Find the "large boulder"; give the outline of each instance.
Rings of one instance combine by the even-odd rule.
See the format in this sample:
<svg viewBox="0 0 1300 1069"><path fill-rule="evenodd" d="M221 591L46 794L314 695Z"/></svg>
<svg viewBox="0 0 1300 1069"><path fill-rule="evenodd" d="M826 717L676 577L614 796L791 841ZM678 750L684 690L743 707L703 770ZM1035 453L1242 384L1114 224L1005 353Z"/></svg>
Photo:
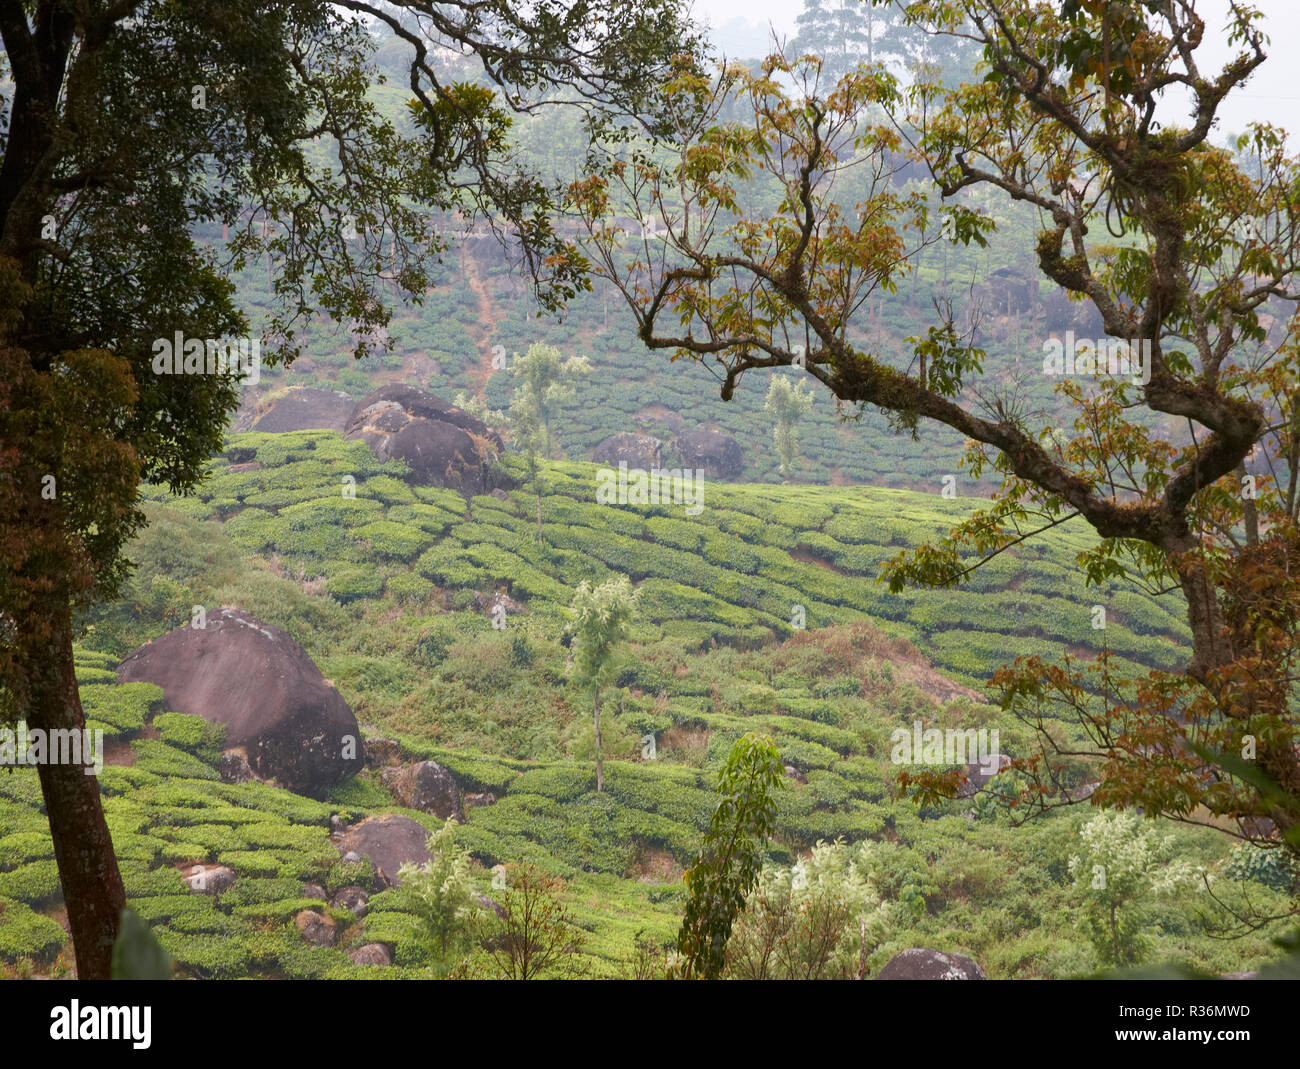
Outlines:
<svg viewBox="0 0 1300 1069"><path fill-rule="evenodd" d="M377 943L371 943L349 949L346 953L352 962L357 965L391 966L392 962L391 953L385 945Z"/></svg>
<svg viewBox="0 0 1300 1069"><path fill-rule="evenodd" d="M392 384L370 394L356 405L343 432L346 440L364 440L380 460L402 459L410 466L412 483L455 489L467 497L485 494L500 485L508 485L508 480L492 463L504 446L499 436L471 414L429 393L408 385Z"/></svg>
<svg viewBox="0 0 1300 1069"><path fill-rule="evenodd" d="M647 470L660 469L662 461L662 444L659 439L649 435L631 432L623 432L608 437L593 450L591 459L596 463L613 466L625 463L631 468Z"/></svg>
<svg viewBox="0 0 1300 1069"><path fill-rule="evenodd" d="M423 761L410 766L387 768L380 773L380 781L392 791L397 800L405 807L431 813L445 820L454 817L459 821L464 821L459 788L448 771L434 761Z"/></svg>
<svg viewBox="0 0 1300 1069"><path fill-rule="evenodd" d="M344 430L355 407L355 400L347 393L308 387L291 387L281 395L265 402L259 401L240 412L235 430L278 433L310 429Z"/></svg>
<svg viewBox="0 0 1300 1069"><path fill-rule="evenodd" d="M404 863L423 864L429 861L427 846L429 832L413 818L399 815L386 815L367 818L341 834L334 843L345 861L351 854L361 858L368 858L375 873L376 883L382 890L399 884L398 872Z"/></svg>
<svg viewBox="0 0 1300 1069"><path fill-rule="evenodd" d="M744 458L741 448L734 438L728 435L703 429L697 429L684 432L677 439L678 449L685 468L704 471L706 477L723 480L734 480L740 476L744 466Z"/></svg>
<svg viewBox="0 0 1300 1069"><path fill-rule="evenodd" d="M893 957L881 971L877 979L882 980L987 980L985 972L972 958L956 953L947 953L925 948L912 948L903 951Z"/></svg>
<svg viewBox="0 0 1300 1069"><path fill-rule="evenodd" d="M315 910L305 910L298 913L294 919L295 925L301 933L305 942L313 946L332 947L337 943L338 937L337 926L333 919Z"/></svg>
<svg viewBox="0 0 1300 1069"><path fill-rule="evenodd" d="M181 874L191 893L213 895L220 895L236 883L236 874L228 867L217 865L194 864L181 869Z"/></svg>
<svg viewBox="0 0 1300 1069"><path fill-rule="evenodd" d="M208 615L204 628L183 626L135 650L118 666L120 682L146 681L161 686L168 709L198 715L226 727L226 745L239 752L257 777L299 793L316 796L362 769L364 752L357 720L344 698L326 681L307 653L287 633L240 610L224 608Z"/></svg>

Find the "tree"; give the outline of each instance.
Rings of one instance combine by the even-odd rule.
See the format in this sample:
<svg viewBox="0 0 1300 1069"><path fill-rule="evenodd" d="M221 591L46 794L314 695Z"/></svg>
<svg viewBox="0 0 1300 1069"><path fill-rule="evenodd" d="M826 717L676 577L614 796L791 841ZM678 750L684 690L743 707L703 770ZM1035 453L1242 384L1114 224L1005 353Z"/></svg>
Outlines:
<svg viewBox="0 0 1300 1069"><path fill-rule="evenodd" d="M563 357L558 348L534 342L522 357L516 356L510 372L517 379L511 405L511 417L516 423L538 428L542 434L541 451L545 459L551 459L551 422L563 402L574 393L578 381L590 373L590 364L586 357Z"/></svg>
<svg viewBox="0 0 1300 1069"><path fill-rule="evenodd" d="M504 979L519 980L535 979L554 969L567 958L577 954L585 940L585 933L577 927L563 902L564 881L540 871L532 864L522 866L506 866L506 884L499 896L499 911L486 912L482 945Z"/></svg>
<svg viewBox="0 0 1300 1069"><path fill-rule="evenodd" d="M817 842L809 857L790 867L767 865L761 871L754 891L736 922L727 947L727 975L739 979L832 979L865 978L868 947L876 945L885 929L884 909L877 891L867 873L866 843L852 848L839 839L833 843Z"/></svg>
<svg viewBox="0 0 1300 1069"><path fill-rule="evenodd" d="M795 53L810 53L822 59L826 76L832 80L838 79L859 62L873 64L877 61L874 47L881 13L861 0L805 0L804 8L796 19L797 33L790 47Z"/></svg>
<svg viewBox="0 0 1300 1069"><path fill-rule="evenodd" d="M1133 965L1141 960L1149 948L1147 904L1153 896L1171 893L1194 882L1196 873L1187 861L1172 861L1173 836L1159 836L1152 827L1141 828L1142 819L1129 811L1102 812L1083 826L1079 834L1082 845L1081 853L1070 856L1068 866L1081 902L1080 928L1092 943L1101 966Z"/></svg>
<svg viewBox="0 0 1300 1069"><path fill-rule="evenodd" d="M618 577L593 588L584 580L576 590L571 609L574 618L573 663L575 678L581 683L591 687L593 695L593 718L598 792L603 791L603 760L600 729L600 692L613 675L615 653L619 644L625 640L635 613L638 593L626 577Z"/></svg>
<svg viewBox="0 0 1300 1069"><path fill-rule="evenodd" d="M1300 481L1300 351L1294 326L1299 208L1289 193L1300 174L1279 130L1255 124L1236 154L1208 142L1220 106L1265 59L1257 12L1234 6L1227 31L1237 54L1217 73L1199 65L1204 26L1188 2L1117 6L1092 0L1050 6L1021 0L909 4L908 23L941 36L966 35L982 46L985 79L953 88L923 76L903 91L888 73L854 72L827 93L816 91L816 69L772 57L757 74L727 68L712 79L686 67L663 88L682 116L675 151L634 163L612 153L571 187L571 199L589 227L588 256L625 296L645 345L711 364L729 400L748 369L801 364L840 400L885 411L897 430L917 437L928 420L969 438L967 471L1002 478L996 498L937 543L901 554L882 569L891 585L955 586L991 557L1062 523L1085 523L1100 537L1078 564L1091 585L1123 580L1179 602L1191 630L1191 654L1183 669L1128 677L1106 655L1086 664L1029 658L997 674L1002 702L1039 729L1039 752L1017 762L1031 779L1028 812L1067 803L1061 755L1092 762L1103 779L1093 801L1221 828L1228 817L1240 837L1264 842L1276 827L1290 850L1300 850L1300 735L1291 696L1300 667ZM1045 278L1095 308L1110 339L1127 339L1132 374L1057 379L1055 389L1074 416L1073 432L1062 445L1044 433L1052 421L983 377L986 355L943 307L906 364L866 350L849 328L867 295L894 287L918 250L938 241L984 244L995 222L965 196L978 189L1036 208L1043 219L1034 250ZM607 212L663 216L665 252L654 259L626 255L599 222ZM774 219L745 219L734 187L756 170L779 182L784 196ZM904 149L926 161L941 203L889 182ZM1191 94L1188 126L1161 126L1153 119L1163 96L1175 89ZM852 167L867 169L869 192L856 206L839 203L833 180ZM709 117L733 91L750 103L750 123L716 123ZM952 795L957 779L915 776L912 788ZM875 105L888 110L892 123L871 125Z"/></svg>
<svg viewBox="0 0 1300 1069"><path fill-rule="evenodd" d="M468 946L470 929L483 911L478 904L470 874L468 851L454 842L455 820L450 818L439 831L430 835L428 841L429 860L419 865L404 863L398 871L399 882L395 893L404 910L420 918L429 951L445 969L448 955Z"/></svg>
<svg viewBox="0 0 1300 1069"><path fill-rule="evenodd" d="M784 376L773 375L765 403L765 410L775 417L774 439L780 466L780 473L787 481L792 477L793 469L799 450L797 423L811 410L812 396L803 383Z"/></svg>
<svg viewBox="0 0 1300 1069"><path fill-rule="evenodd" d="M719 772L717 786L719 800L708 826L698 858L685 875L689 898L678 938L682 975L688 978L717 979L725 969L727 945L735 922L760 874L764 845L776 826L776 791L784 787L784 771L777 748L769 736L749 733L737 740Z"/></svg>
<svg viewBox="0 0 1300 1069"><path fill-rule="evenodd" d="M590 363L585 357L564 358L556 347L534 343L522 357L516 356L510 372L517 379L508 413L513 443L524 455L527 467L527 482L535 494L537 537L542 538L542 497L545 491L545 476L541 458L551 459L550 423L563 401L572 395L578 381L590 372Z"/></svg>
<svg viewBox="0 0 1300 1069"><path fill-rule="evenodd" d="M971 80L979 53L978 45L964 39L926 33L919 20L908 21L901 6L874 3L870 0L805 0L803 11L796 19L797 33L786 51L788 55L812 54L822 61L822 79L832 84L862 62L870 65L891 63L911 75L924 71L942 78L945 84L954 85Z"/></svg>
<svg viewBox="0 0 1300 1069"><path fill-rule="evenodd" d="M671 56L697 45L674 0L600 1L566 12L546 3L520 14L511 3L396 4L127 2L110 5L46 0L0 10L6 101L0 180L0 541L0 716L45 730L80 731L84 725L73 665L74 613L117 590L126 572L121 547L143 523L135 490L141 478L184 492L196 486L237 401L241 372L218 364L212 345L249 331L226 274L267 258L275 300L266 331L268 364L293 358L295 327L319 311L355 327L362 357L386 323L392 294L421 295L442 242L428 231L425 209L483 215L514 234L546 301L553 304L580 285L581 263L550 225L555 192L512 162L507 146L511 110L535 110L559 89L595 131L616 114L636 113ZM106 978L125 897L94 780L79 768L50 764L38 768L81 978ZM376 19L408 47L414 132L403 133L376 112L366 71ZM436 64L451 48L478 58L485 85L441 78ZM174 374L154 357L179 334L197 344L193 374Z"/></svg>

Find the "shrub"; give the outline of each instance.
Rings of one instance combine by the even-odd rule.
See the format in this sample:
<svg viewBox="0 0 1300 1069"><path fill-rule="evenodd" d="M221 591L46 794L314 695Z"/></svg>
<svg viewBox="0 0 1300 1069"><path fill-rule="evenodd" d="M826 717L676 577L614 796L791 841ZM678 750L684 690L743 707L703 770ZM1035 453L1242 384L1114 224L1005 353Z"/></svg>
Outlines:
<svg viewBox="0 0 1300 1069"><path fill-rule="evenodd" d="M81 699L86 716L110 724L124 732L133 733L142 730L151 707L161 704L163 697L162 689L153 684L141 682L123 684L90 686L81 691Z"/></svg>
<svg viewBox="0 0 1300 1069"><path fill-rule="evenodd" d="M210 723L199 715L164 712L153 717L152 726L157 729L163 742L197 756L206 763L215 765L219 761L221 749L225 738L225 725Z"/></svg>
<svg viewBox="0 0 1300 1069"><path fill-rule="evenodd" d="M428 960L429 949L425 927L420 919L408 913L373 910L367 914L364 926L366 940L387 944L392 948L394 963L398 965L422 965Z"/></svg>
<svg viewBox="0 0 1300 1069"><path fill-rule="evenodd" d="M236 916L258 919L268 919L287 920L303 910L323 910L326 904L322 900L301 896L286 899L236 906L232 912Z"/></svg>
<svg viewBox="0 0 1300 1069"><path fill-rule="evenodd" d="M173 957L181 968L215 979L234 978L248 975L252 962L252 955L244 937L176 931L166 927L160 927L153 930L163 948Z"/></svg>
<svg viewBox="0 0 1300 1069"><path fill-rule="evenodd" d="M53 858L54 854L52 840L48 832L32 831L11 833L0 838L0 870L12 869L27 862Z"/></svg>
<svg viewBox="0 0 1300 1069"><path fill-rule="evenodd" d="M188 889L178 871L169 867L151 870L124 863L121 867L124 886L128 899L146 898L161 895L173 895L185 893Z"/></svg>
<svg viewBox="0 0 1300 1069"><path fill-rule="evenodd" d="M215 768L196 757L161 740L139 739L131 744L137 755L136 767L169 779L184 779L218 781L220 777Z"/></svg>
<svg viewBox="0 0 1300 1069"><path fill-rule="evenodd" d="M395 891L395 904L403 911L419 918L426 947L430 956L443 963L468 947L471 927L482 912L475 899L474 886L469 874L469 854L456 844L454 836L455 822L449 820L440 831L433 833L428 840L429 861L420 865L404 864L399 871L400 882Z"/></svg>
<svg viewBox="0 0 1300 1069"><path fill-rule="evenodd" d="M355 528L352 533L356 537L364 541L377 557L407 561L417 556L429 541L429 537L418 529L384 519Z"/></svg>
<svg viewBox="0 0 1300 1069"><path fill-rule="evenodd" d="M1223 867L1224 874L1231 879L1255 881L1283 893L1292 892L1300 883L1300 864L1285 849L1267 849L1248 843L1242 843L1235 846ZM0 851L4 842L0 841ZM0 856L0 865L4 858Z"/></svg>
<svg viewBox="0 0 1300 1069"><path fill-rule="evenodd" d="M0 872L0 897L16 899L33 906L42 905L60 899L61 890L56 862L52 858L39 860L18 866L7 872Z"/></svg>
<svg viewBox="0 0 1300 1069"><path fill-rule="evenodd" d="M338 601L345 604L361 598L379 597L384 587L384 578L376 574L373 567L357 566L344 566L333 570L327 580L327 591Z"/></svg>
<svg viewBox="0 0 1300 1069"><path fill-rule="evenodd" d="M280 857L274 852L262 850L232 849L219 851L216 856L216 860L236 872L239 878L261 879L285 876L281 871L283 866Z"/></svg>
<svg viewBox="0 0 1300 1069"><path fill-rule="evenodd" d="M412 573L402 573L388 578L385 585L385 592L402 601L409 602L419 602L428 597L433 589L430 583L418 574Z"/></svg>
<svg viewBox="0 0 1300 1069"><path fill-rule="evenodd" d="M45 961L52 958L68 938L61 926L53 920L35 912L22 902L0 896L0 959L11 963L23 958L30 958L36 961Z"/></svg>

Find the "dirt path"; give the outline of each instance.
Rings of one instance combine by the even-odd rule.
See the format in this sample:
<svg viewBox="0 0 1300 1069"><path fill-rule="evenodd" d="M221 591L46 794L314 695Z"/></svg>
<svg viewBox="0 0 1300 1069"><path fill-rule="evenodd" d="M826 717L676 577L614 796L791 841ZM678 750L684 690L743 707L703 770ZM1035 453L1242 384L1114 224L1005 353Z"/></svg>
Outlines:
<svg viewBox="0 0 1300 1069"><path fill-rule="evenodd" d="M466 251L466 243L462 242L459 255L462 273L466 283L477 298L479 308L477 344L480 356L478 364L468 373L474 384L473 392L477 397L484 398L487 383L497 369L492 366L492 349L489 343L491 336L491 325L496 321L498 314L485 282L480 276L474 258Z"/></svg>

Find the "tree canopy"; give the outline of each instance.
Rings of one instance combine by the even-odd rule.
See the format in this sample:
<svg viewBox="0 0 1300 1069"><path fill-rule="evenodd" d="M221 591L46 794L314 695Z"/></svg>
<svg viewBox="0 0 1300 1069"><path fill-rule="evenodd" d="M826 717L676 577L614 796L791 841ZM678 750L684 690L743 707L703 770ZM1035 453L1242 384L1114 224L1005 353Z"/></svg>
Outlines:
<svg viewBox="0 0 1300 1069"><path fill-rule="evenodd" d="M968 439L967 473L1001 478L997 498L938 542L885 564L889 584L956 585L982 562L1060 523L1086 522L1100 538L1078 561L1089 583L1120 577L1181 600L1194 640L1186 670L1122 679L1108 659L1048 665L1033 657L998 674L1002 700L1040 730L1041 752L1023 761L1039 803L1060 798L1063 766L1083 759L1102 779L1094 800L1219 827L1230 817L1236 835L1300 850L1300 777L1294 695L1300 592L1293 579L1298 541L1296 347L1297 164L1280 130L1257 123L1230 149L1209 140L1222 102L1265 60L1265 43L1254 10L1234 5L1226 31L1235 55L1214 71L1199 58L1207 28L1190 1L1126 5L976 0L905 5L907 23L939 39L975 42L982 54L979 78L956 85L925 69L905 85L889 72L856 70L827 87L818 61L769 57L760 71L683 69L663 90L679 116L674 153L608 152L570 192L589 229L588 256L626 298L645 344L713 367L728 400L751 369L801 365L840 400L886 411L898 430L919 438L927 421L947 425ZM1055 384L1075 415L1069 431L1049 425L1003 374L995 389L972 322L946 306L903 358L870 350L854 319L871 293L890 290L932 243L984 243L996 223L986 207L998 199L1032 206L1041 219L1033 253L1044 278L1097 310L1107 335L1147 362L1142 375L1088 372ZM603 222L612 211L660 218L664 241L647 255ZM774 218L747 216L736 189L758 172L778 181L784 196ZM912 778L919 797L956 790L961 772ZM739 97L749 106L748 121L720 121L721 102ZM931 181L902 183L908 161L922 163ZM1187 96L1184 122L1169 121L1175 90ZM853 201L840 194L850 171L860 175Z"/></svg>

